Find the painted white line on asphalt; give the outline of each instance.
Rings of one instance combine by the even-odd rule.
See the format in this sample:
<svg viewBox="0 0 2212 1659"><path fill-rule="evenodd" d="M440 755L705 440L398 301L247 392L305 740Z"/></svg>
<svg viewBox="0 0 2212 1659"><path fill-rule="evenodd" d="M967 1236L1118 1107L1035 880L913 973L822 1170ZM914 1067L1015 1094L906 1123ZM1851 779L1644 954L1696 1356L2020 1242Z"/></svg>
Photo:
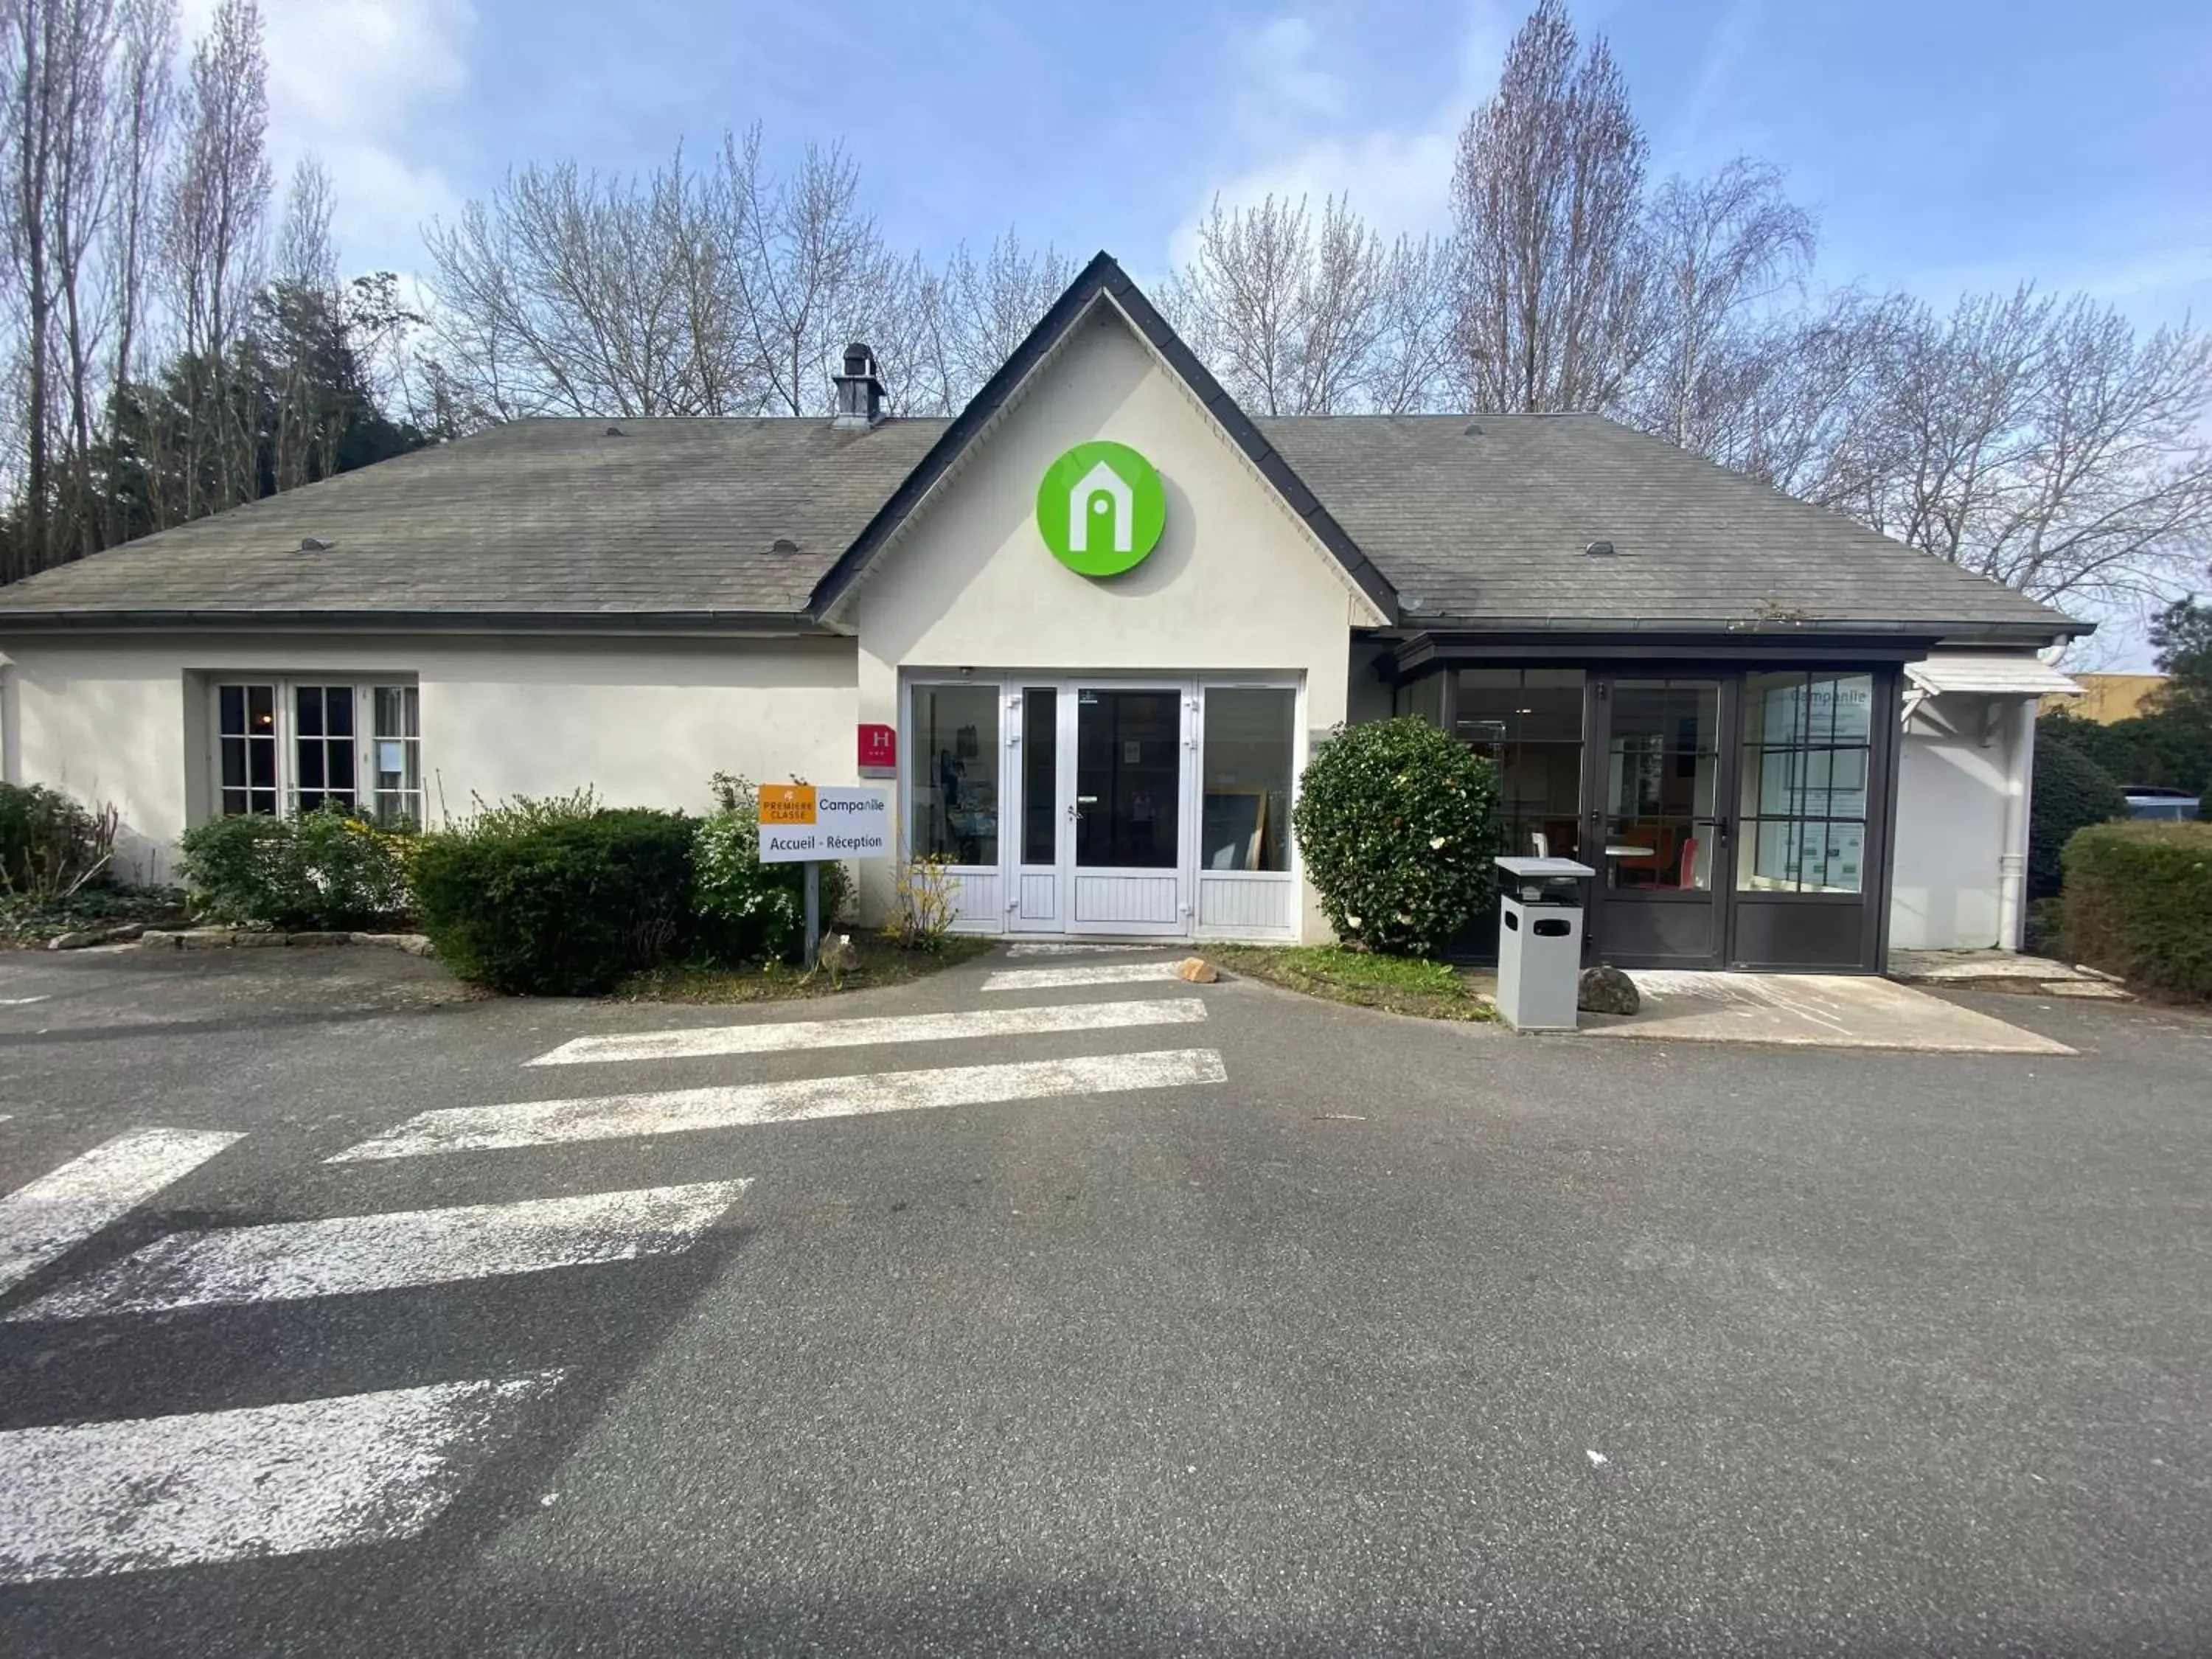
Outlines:
<svg viewBox="0 0 2212 1659"><path fill-rule="evenodd" d="M462 1382L252 1408L0 1432L0 1582L30 1582L283 1556L408 1538L422 1532L453 1499L494 1436L510 1429L526 1406L556 1386L560 1371Z"/></svg>
<svg viewBox="0 0 2212 1659"><path fill-rule="evenodd" d="M130 1132L108 1141L0 1200L0 1292L9 1288L239 1139L241 1133L156 1128Z"/></svg>
<svg viewBox="0 0 2212 1659"><path fill-rule="evenodd" d="M14 1321L43 1321L354 1294L522 1274L683 1252L746 1190L748 1179L497 1204L449 1207L182 1232L159 1240L101 1273L62 1287L8 1317Z"/></svg>
<svg viewBox="0 0 2212 1659"><path fill-rule="evenodd" d="M15 998L0 998L0 1006L24 1006L43 1002L50 999L50 994L26 997Z"/></svg>
<svg viewBox="0 0 2212 1659"><path fill-rule="evenodd" d="M1164 949L1170 947L1155 944L1127 943L1086 943L1044 941L1012 944L1007 949L1007 955L1012 957L1048 957L1127 952Z"/></svg>
<svg viewBox="0 0 2212 1659"><path fill-rule="evenodd" d="M1206 1017L1204 1003L1195 997L1158 1001L1123 1001L970 1011L938 1014L799 1021L577 1038L527 1063L533 1066L703 1057L743 1054L1007 1036L1201 1022Z"/></svg>
<svg viewBox="0 0 2212 1659"><path fill-rule="evenodd" d="M987 975L981 988L986 992L1058 988L1066 987L1176 979L1176 963L1158 961L1139 963L1087 964L1066 967L997 970Z"/></svg>
<svg viewBox="0 0 2212 1659"><path fill-rule="evenodd" d="M878 1073L850 1077L439 1109L420 1114L385 1133L337 1153L329 1162L377 1160L466 1150L498 1149L1079 1095L1175 1087L1225 1080L1219 1054L1212 1049L1188 1049Z"/></svg>

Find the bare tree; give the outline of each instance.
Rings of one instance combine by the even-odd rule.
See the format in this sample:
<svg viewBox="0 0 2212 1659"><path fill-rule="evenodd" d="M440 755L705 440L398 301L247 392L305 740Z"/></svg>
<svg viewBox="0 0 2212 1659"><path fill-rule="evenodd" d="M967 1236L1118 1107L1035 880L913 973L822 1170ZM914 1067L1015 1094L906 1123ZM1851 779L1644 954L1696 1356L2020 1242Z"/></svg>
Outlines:
<svg viewBox="0 0 2212 1659"><path fill-rule="evenodd" d="M781 412L799 415L826 411L836 365L846 343L885 332L893 324L905 267L886 251L875 222L860 206L859 168L841 146L809 146L792 173L772 177L763 161L761 129L757 123L741 140L726 137L722 162L738 216L739 253L734 270L756 352L768 380L773 405Z"/></svg>
<svg viewBox="0 0 2212 1659"><path fill-rule="evenodd" d="M1180 329L1238 400L1254 411L1272 415L1339 413L1365 406L1384 368L1382 359L1399 295L1393 286L1413 269L1407 245L1393 251L1340 198L1328 198L1316 222L1305 201L1270 197L1257 204L1229 210L1217 199L1200 227L1195 257L1170 280L1165 303Z"/></svg>
<svg viewBox="0 0 2212 1659"><path fill-rule="evenodd" d="M318 403L318 389L324 382L314 359L323 321L336 315L339 304L336 255L331 239L331 182L319 160L309 155L295 165L277 238L274 277L265 304L271 319L272 347L282 353L282 360L270 365L277 375L274 486L279 491L301 486L310 477L319 446L325 447L322 471L329 471L327 448L337 427Z"/></svg>
<svg viewBox="0 0 2212 1659"><path fill-rule="evenodd" d="M1765 309L1776 297L1802 282L1817 251L1817 233L1813 216L1785 198L1778 169L1741 156L1709 177L1693 181L1671 176L1655 193L1645 210L1644 255L1650 263L1650 348L1642 376L1628 389L1623 412L1631 422L1686 447L1710 451L1740 410L1744 377L1759 373L1761 348L1771 341Z"/></svg>
<svg viewBox="0 0 2212 1659"><path fill-rule="evenodd" d="M2062 301L2023 288L2008 295L1967 296L1946 318L1915 306L1889 342L1870 392L1874 407L1859 438L1868 483L1852 508L1877 528L2040 599L2134 608L2169 600L2203 564L2212 536L2212 338L2187 327L2159 330L2142 340L2117 313L2080 295Z"/></svg>
<svg viewBox="0 0 2212 1659"><path fill-rule="evenodd" d="M1473 114L1462 135L1452 191L1459 262L1458 326L1462 372L1476 407L1500 410L1596 410L1613 404L1638 368L1647 345L1645 266L1638 222L1646 149L1617 67L1601 36L1583 53L1561 0L1540 0L1510 46L1496 93Z"/></svg>
<svg viewBox="0 0 2212 1659"><path fill-rule="evenodd" d="M112 432L120 399L138 374L149 313L148 255L157 238L162 161L174 117L173 66L177 46L176 0L123 0L112 109L112 222L106 251L107 305L113 325L106 419ZM102 538L109 545L123 538L125 520L113 479L106 488Z"/></svg>
<svg viewBox="0 0 2212 1659"><path fill-rule="evenodd" d="M1449 395L1454 357L1454 257L1450 245L1426 236L1418 239L1402 236L1391 247L1382 271L1378 301L1379 336L1372 354L1367 387L1368 404L1376 412L1397 415L1428 412Z"/></svg>
<svg viewBox="0 0 2212 1659"><path fill-rule="evenodd" d="M947 402L957 406L981 386L1015 350L1075 276L1073 264L1049 244L1040 249L1025 248L1011 228L994 240L987 254L978 261L963 244L950 260L943 283L946 376L951 392Z"/></svg>
<svg viewBox="0 0 2212 1659"><path fill-rule="evenodd" d="M266 67L260 15L254 0L222 0L192 54L185 95L182 140L167 191L167 256L171 267L172 298L190 374L182 511L185 518L252 498L252 445L234 396L233 352L261 274L271 173L266 153Z"/></svg>

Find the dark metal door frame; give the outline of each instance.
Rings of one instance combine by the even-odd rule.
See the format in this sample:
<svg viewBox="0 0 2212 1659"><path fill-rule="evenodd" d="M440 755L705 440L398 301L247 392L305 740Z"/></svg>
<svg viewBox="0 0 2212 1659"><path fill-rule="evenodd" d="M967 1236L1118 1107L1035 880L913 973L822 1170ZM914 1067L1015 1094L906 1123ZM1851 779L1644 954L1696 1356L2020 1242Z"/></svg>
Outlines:
<svg viewBox="0 0 2212 1659"><path fill-rule="evenodd" d="M1583 786L1585 861L1599 872L1592 889L1587 932L1590 960L1612 963L1619 955L1631 965L1701 969L1725 968L1731 951L1736 803L1741 740L1741 673L1702 665L1639 665L1625 673L1592 672L1586 689L1584 767ZM1613 862L1604 855L1608 839L1610 764L1617 685L1622 681L1663 680L1692 683L1716 688L1716 779L1710 824L1714 836L1707 889L1680 891L1625 890L1612 886ZM1705 949L1694 954L1651 955L1625 934L1636 911L1653 907L1704 911L1709 920Z"/></svg>

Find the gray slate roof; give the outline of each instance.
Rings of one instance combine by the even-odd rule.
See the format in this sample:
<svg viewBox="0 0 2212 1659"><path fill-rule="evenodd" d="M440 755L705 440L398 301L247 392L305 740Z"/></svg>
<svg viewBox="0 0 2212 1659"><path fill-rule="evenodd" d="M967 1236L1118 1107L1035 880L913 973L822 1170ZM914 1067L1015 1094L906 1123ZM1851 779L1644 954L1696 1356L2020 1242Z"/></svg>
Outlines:
<svg viewBox="0 0 2212 1659"><path fill-rule="evenodd" d="M1797 613L1832 629L1854 625L2068 626L2059 614L2002 586L1869 530L1841 514L1803 503L1658 439L1595 415L1457 416L1260 418L1255 422L1397 590L1411 623L1432 627L1466 618L1486 625L1686 628ZM1590 556L1583 550L1593 541L1611 541L1613 557Z"/></svg>
<svg viewBox="0 0 2212 1659"><path fill-rule="evenodd" d="M870 430L834 429L825 419L530 420L512 422L173 528L0 590L0 632L12 616L46 611L302 614L393 614L793 616L805 611L817 580L944 430L943 420L890 420ZM327 551L301 552L304 537L332 543Z"/></svg>
<svg viewBox="0 0 2212 1659"><path fill-rule="evenodd" d="M870 431L836 430L820 420L636 420L608 437L605 421L540 419L516 422L198 521L0 590L0 635L13 620L375 620L422 625L780 618L802 623L817 586L948 427L942 420L891 420ZM1936 633L2066 629L2065 618L2014 592L1597 416L1455 416L1275 418L1252 422L1410 607L1407 624L1701 629L1791 614L1829 631L1886 627ZM1583 553L1593 539L1615 544L1611 560ZM300 551L307 536L335 544L325 552Z"/></svg>

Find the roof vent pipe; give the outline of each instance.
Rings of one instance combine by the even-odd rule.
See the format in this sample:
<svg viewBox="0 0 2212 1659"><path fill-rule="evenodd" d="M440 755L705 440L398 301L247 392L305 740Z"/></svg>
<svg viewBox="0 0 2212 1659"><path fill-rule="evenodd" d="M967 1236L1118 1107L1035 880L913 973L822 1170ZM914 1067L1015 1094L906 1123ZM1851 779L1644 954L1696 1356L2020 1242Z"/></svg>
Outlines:
<svg viewBox="0 0 2212 1659"><path fill-rule="evenodd" d="M1596 557L1613 556L1615 553L1614 544L1608 540L1595 540L1588 544L1583 550L1587 556Z"/></svg>
<svg viewBox="0 0 2212 1659"><path fill-rule="evenodd" d="M848 346L842 357L842 372L832 377L836 391L836 405L832 422L833 427L867 428L884 419L884 390L878 376L877 361L870 346L857 342Z"/></svg>

